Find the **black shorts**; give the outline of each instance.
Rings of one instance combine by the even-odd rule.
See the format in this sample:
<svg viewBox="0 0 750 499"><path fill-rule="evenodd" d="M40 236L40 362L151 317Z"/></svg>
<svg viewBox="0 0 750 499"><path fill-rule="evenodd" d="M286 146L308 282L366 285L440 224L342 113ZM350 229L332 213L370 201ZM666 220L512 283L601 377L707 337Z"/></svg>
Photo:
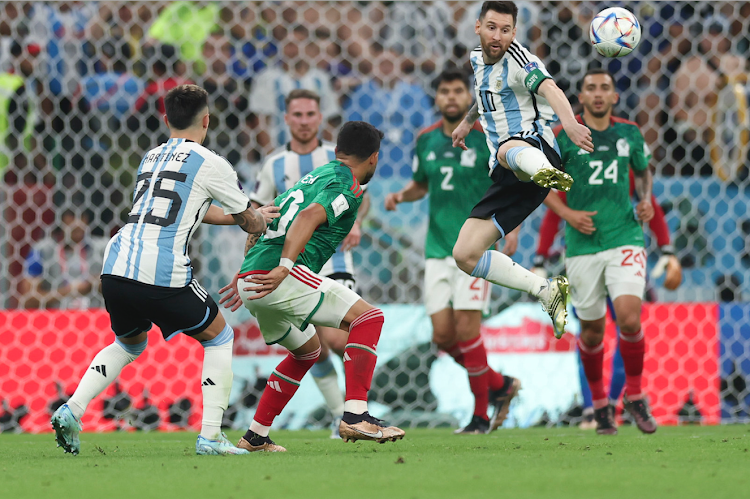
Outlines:
<svg viewBox="0 0 750 499"><path fill-rule="evenodd" d="M533 182L521 182L512 171L497 165L493 171L491 176L493 183L479 202L470 213L470 218L487 219L492 219L503 235L508 233L520 225L545 199L550 189L541 187ZM555 168L561 169L561 159L557 152L543 139L513 137L509 140L522 140L541 150Z"/></svg>
<svg viewBox="0 0 750 499"><path fill-rule="evenodd" d="M218 314L218 306L209 294L193 279L188 286L181 288L171 288L146 284L133 280L111 275L102 275L102 292L107 310L110 316L112 330L119 337L132 337L151 329L153 323L159 327L165 339L169 339L177 333L183 333L192 336L204 331L213 321Z"/></svg>
<svg viewBox="0 0 750 499"><path fill-rule="evenodd" d="M338 272L325 276L323 276L336 281L351 290L355 290L356 282L353 275L347 272Z"/></svg>

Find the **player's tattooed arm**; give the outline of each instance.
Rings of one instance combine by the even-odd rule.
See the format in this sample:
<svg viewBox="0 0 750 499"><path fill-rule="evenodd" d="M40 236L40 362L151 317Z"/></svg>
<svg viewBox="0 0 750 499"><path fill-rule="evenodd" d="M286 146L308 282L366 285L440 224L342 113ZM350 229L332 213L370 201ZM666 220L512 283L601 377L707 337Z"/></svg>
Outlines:
<svg viewBox="0 0 750 499"><path fill-rule="evenodd" d="M241 213L232 215L236 224L240 226L244 231L250 234L261 234L265 232L267 226L264 216L261 212L250 207Z"/></svg>
<svg viewBox="0 0 750 499"><path fill-rule="evenodd" d="M475 102L469 110L465 119L468 123L473 125L474 122L478 119L480 115L478 107L478 102Z"/></svg>
<svg viewBox="0 0 750 499"><path fill-rule="evenodd" d="M478 103L476 101L464 119L460 123L452 133L452 143L453 147L459 147L465 150L469 149L465 144L465 140L472 128L475 122L479 117Z"/></svg>
<svg viewBox="0 0 750 499"><path fill-rule="evenodd" d="M252 234L248 234L246 241L244 250L244 254L247 255L247 254L253 246L257 243L260 238L262 234L260 233L250 233Z"/></svg>

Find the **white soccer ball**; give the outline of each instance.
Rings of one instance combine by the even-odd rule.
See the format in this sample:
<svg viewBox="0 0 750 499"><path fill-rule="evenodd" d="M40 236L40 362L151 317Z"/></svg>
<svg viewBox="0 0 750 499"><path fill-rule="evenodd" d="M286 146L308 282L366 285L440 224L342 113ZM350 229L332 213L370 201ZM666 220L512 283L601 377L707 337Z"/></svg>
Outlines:
<svg viewBox="0 0 750 499"><path fill-rule="evenodd" d="M641 37L641 26L633 13L621 7L612 7L599 12L591 22L590 31L590 40L597 52L605 57L622 57L633 51L637 46Z"/></svg>

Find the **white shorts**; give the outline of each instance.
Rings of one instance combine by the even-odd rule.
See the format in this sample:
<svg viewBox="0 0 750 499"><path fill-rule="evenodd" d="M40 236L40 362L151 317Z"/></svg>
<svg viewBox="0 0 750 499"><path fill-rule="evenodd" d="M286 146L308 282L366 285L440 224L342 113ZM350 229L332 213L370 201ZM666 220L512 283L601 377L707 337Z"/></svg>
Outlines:
<svg viewBox="0 0 750 499"><path fill-rule="evenodd" d="M590 321L601 319L606 315L606 300L607 294L613 301L618 297L624 295L632 295L642 299L644 293L646 281L646 253L643 247L629 245L615 248L592 254L565 258L565 263L567 275L570 285L570 290L572 302L580 319Z"/></svg>
<svg viewBox="0 0 750 499"><path fill-rule="evenodd" d="M485 313L489 313L490 297L490 283L481 278L473 277L465 273L458 268L453 258L447 257L442 259L427 259L425 266L425 307L428 315L432 315L446 308L451 307L455 310L479 310Z"/></svg>
<svg viewBox="0 0 750 499"><path fill-rule="evenodd" d="M298 348L308 341L315 333L315 328L311 325L316 325L338 328L349 310L360 298L354 291L331 279L319 276L304 266L300 265L294 267L290 273L273 292L257 300L247 300L255 291L244 291L241 279L239 283L239 293L246 307L256 318L266 344L279 344L290 350Z"/></svg>

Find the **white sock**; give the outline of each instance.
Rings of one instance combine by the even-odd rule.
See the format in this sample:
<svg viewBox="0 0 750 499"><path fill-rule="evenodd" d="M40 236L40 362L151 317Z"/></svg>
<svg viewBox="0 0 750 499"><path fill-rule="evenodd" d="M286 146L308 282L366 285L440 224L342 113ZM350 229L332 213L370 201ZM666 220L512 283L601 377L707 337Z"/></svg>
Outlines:
<svg viewBox="0 0 750 499"><path fill-rule="evenodd" d="M341 417L344 411L344 396L339 386L337 373L329 355L324 361L315 363L310 371L317 386L322 394L331 413L334 418Z"/></svg>
<svg viewBox="0 0 750 499"><path fill-rule="evenodd" d="M67 402L74 416L80 420L91 400L105 390L115 379L124 367L137 358L145 349L147 341L136 345L125 345L115 340L115 342L101 350L94 358L71 398Z"/></svg>
<svg viewBox="0 0 750 499"><path fill-rule="evenodd" d="M255 433L260 436L265 437L269 435L270 430L271 426L265 426L253 420L250 425L249 430Z"/></svg>
<svg viewBox="0 0 750 499"><path fill-rule="evenodd" d="M476 266L471 275L475 277L481 277L493 283L506 287L526 292L538 298L546 298L549 291L549 287L548 280L537 275L516 263L508 256L498 251L492 250L487 250L482 256Z"/></svg>
<svg viewBox="0 0 750 499"><path fill-rule="evenodd" d="M541 150L532 147L513 147L508 150L506 154L506 161L511 169L521 181L528 182L531 178L539 169L553 167L545 155Z"/></svg>
<svg viewBox="0 0 750 499"><path fill-rule="evenodd" d="M203 415L200 435L209 440L218 440L221 433L221 425L224 412L227 408L232 385L233 373L231 368L232 358L233 332L232 337L228 342L218 345L205 346L208 342L204 342L204 356L201 383L203 399Z"/></svg>
<svg viewBox="0 0 750 499"><path fill-rule="evenodd" d="M355 414L362 414L368 411L367 400L346 400L344 404L344 411L349 412Z"/></svg>

